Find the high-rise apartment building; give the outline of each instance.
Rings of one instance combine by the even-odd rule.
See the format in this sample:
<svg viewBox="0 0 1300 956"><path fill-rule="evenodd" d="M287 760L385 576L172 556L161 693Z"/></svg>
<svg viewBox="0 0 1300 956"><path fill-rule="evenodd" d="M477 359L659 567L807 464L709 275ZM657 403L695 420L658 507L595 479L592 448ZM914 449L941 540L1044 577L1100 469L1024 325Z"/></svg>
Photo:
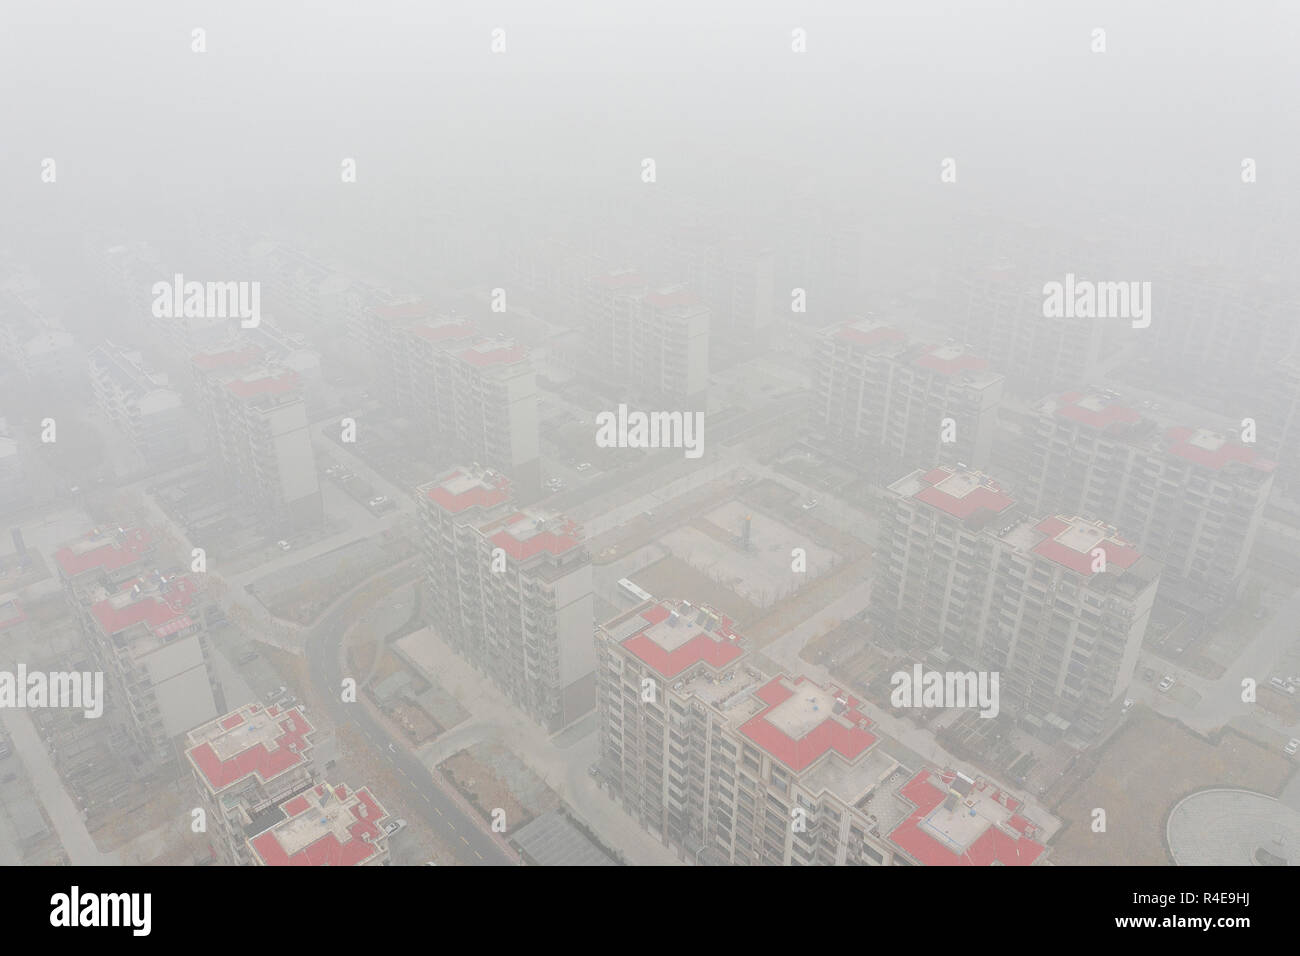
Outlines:
<svg viewBox="0 0 1300 956"><path fill-rule="evenodd" d="M0 290L0 359L9 365L29 384L50 389L52 394L79 395L86 391L85 353L58 320L45 313L39 305L34 292Z"/></svg>
<svg viewBox="0 0 1300 956"><path fill-rule="evenodd" d="M123 436L145 466L155 468L175 463L187 457L190 451L190 428L184 412L181 396L170 387L167 376L151 369L140 352L108 341L92 350L89 357L89 369L93 396L100 415Z"/></svg>
<svg viewBox="0 0 1300 956"><path fill-rule="evenodd" d="M953 311L942 320L952 336L985 357L1006 374L1009 391L1036 396L1055 386L1082 384L1092 379L1107 351L1112 335L1121 334L1127 319L1090 317L1045 317L1044 312L1044 285L1050 281L1064 281L1064 276L1039 269L1020 268L1004 260L990 268L952 277L942 291L941 300L950 303Z"/></svg>
<svg viewBox="0 0 1300 956"><path fill-rule="evenodd" d="M215 715L217 687L206 632L210 609L194 575L163 575L154 568L154 548L147 530L119 528L104 532L97 530L60 548L55 555L67 600L105 676L106 712L116 730L115 745L130 751L136 764L147 769L165 764L177 756L172 745L179 734Z"/></svg>
<svg viewBox="0 0 1300 956"><path fill-rule="evenodd" d="M636 399L692 409L703 409L708 398L710 311L697 295L680 285L653 287L635 271L623 270L596 275L588 285L582 328L587 336L590 360L589 373L600 380L618 386Z"/></svg>
<svg viewBox="0 0 1300 956"><path fill-rule="evenodd" d="M1036 405L1032 430L1025 434L1026 505L1035 511L1061 510L1114 521L1148 555L1163 564L1162 596L1198 607L1204 599L1221 604L1231 601L1242 588L1247 564L1271 489L1274 464L1224 429L1181 427L1159 421L1159 411L1130 406L1114 392L1080 391L1051 396Z"/></svg>
<svg viewBox="0 0 1300 956"><path fill-rule="evenodd" d="M1024 725L1046 736L1060 737L1070 732L1084 741L1099 732L1109 709L1130 683L1160 578L1160 566L1106 523L1065 513L1031 518L1002 487L981 472L940 467L913 472L889 486L870 613L882 639L916 654L939 649L964 666L1000 673L1001 707L1015 713Z"/></svg>
<svg viewBox="0 0 1300 956"><path fill-rule="evenodd" d="M449 457L476 461L507 474L520 492L538 491L541 480L538 430L536 373L527 349L507 339L485 337L474 324L454 317L439 316L422 300L412 299L374 307L358 317L363 329L358 337L366 340L384 401L415 424L427 447Z"/></svg>
<svg viewBox="0 0 1300 956"><path fill-rule="evenodd" d="M1045 859L1047 832L1022 815L1023 803L990 782L949 770L904 766L881 748L879 735L855 698L836 687L822 687L804 678L765 675L751 663L748 645L729 619L708 607L684 602L648 601L598 628L601 775L617 800L646 829L689 861L771 865L1027 865Z"/></svg>
<svg viewBox="0 0 1300 956"><path fill-rule="evenodd" d="M313 746L316 730L297 708L282 712L277 706L248 705L197 725L187 733L185 753L204 803L210 836L220 861L234 866L254 862L248 839L286 818L279 806L320 781Z"/></svg>
<svg viewBox="0 0 1300 956"><path fill-rule="evenodd" d="M257 346L238 345L195 355L192 360L197 412L206 432L208 451L216 470L263 515L274 532L284 532L320 522L322 515L322 503L300 374L267 359Z"/></svg>
<svg viewBox="0 0 1300 956"><path fill-rule="evenodd" d="M937 462L985 467L991 450L1003 388L1003 376L989 370L988 363L954 342L939 346L911 343L902 331L875 320L862 320L825 329L818 336L814 372L815 383L812 425L842 457L886 474L923 463Z"/></svg>
<svg viewBox="0 0 1300 956"><path fill-rule="evenodd" d="M419 489L432 624L455 649L486 674L526 712L553 731L568 725L594 707L593 601L591 563L580 526L561 515L512 505L509 480L494 471L455 468Z"/></svg>

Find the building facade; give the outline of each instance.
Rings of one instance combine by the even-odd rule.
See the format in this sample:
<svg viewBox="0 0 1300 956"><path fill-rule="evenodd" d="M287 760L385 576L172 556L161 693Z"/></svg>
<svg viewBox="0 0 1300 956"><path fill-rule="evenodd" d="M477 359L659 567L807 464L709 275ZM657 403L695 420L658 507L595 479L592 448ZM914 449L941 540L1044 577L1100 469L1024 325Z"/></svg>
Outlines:
<svg viewBox="0 0 1300 956"><path fill-rule="evenodd" d="M816 347L812 426L841 457L889 473L932 461L986 468L1002 398L1003 376L990 371L987 362L954 343L938 346L911 343L902 331L870 319L821 330Z"/></svg>
<svg viewBox="0 0 1300 956"><path fill-rule="evenodd" d="M649 832L691 862L740 865L1026 865L1045 859L1047 833L1020 813L1023 803L990 782L951 770L906 767L885 752L873 724L854 697L835 687L822 687L807 679L765 675L751 662L748 644L726 617L705 606L651 600L597 628L599 652L601 777L615 799Z"/></svg>
<svg viewBox="0 0 1300 956"><path fill-rule="evenodd" d="M562 515L512 505L509 480L494 471L454 468L419 490L431 623L458 652L486 674L526 712L551 730L558 730L591 711L595 702L594 653L591 640L593 605L591 561L581 528Z"/></svg>
<svg viewBox="0 0 1300 956"><path fill-rule="evenodd" d="M192 359L196 409L205 430L208 450L216 474L220 475L264 517L272 531L285 534L294 529L318 524L324 515L300 374L269 359L255 346L239 345L196 354Z"/></svg>
<svg viewBox="0 0 1300 956"><path fill-rule="evenodd" d="M1000 485L980 472L941 467L913 472L889 486L870 613L882 641L917 654L939 649L962 665L1000 674L1002 705L1034 731L1054 738L1070 733L1085 741L1097 733L1131 681L1160 578L1160 566L1102 521L1065 514L1031 517Z"/></svg>
<svg viewBox="0 0 1300 956"><path fill-rule="evenodd" d="M1207 600L1222 606L1240 594L1248 562L1272 487L1274 463L1227 431L1174 426L1157 421L1154 414L1124 403L1115 392L1080 391L1052 396L1038 404L1032 430L1026 434L1028 473L1025 501L1034 511L1062 510L1115 521L1147 554L1164 565L1162 596L1197 607Z"/></svg>
<svg viewBox="0 0 1300 956"><path fill-rule="evenodd" d="M169 387L167 376L150 369L139 351L128 349L111 342L105 342L92 350L89 357L89 371L93 397L100 414L129 444L145 467L157 469L183 460L190 452L190 430L180 394Z"/></svg>

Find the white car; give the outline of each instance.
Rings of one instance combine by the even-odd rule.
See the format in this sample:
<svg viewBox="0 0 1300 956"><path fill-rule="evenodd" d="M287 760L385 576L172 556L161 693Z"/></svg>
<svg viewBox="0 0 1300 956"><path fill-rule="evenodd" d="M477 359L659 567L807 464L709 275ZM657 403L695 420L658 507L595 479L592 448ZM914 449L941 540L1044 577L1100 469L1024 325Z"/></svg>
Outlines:
<svg viewBox="0 0 1300 956"><path fill-rule="evenodd" d="M1175 686L1176 680L1174 676L1167 674L1162 678L1157 687L1160 692L1167 692Z"/></svg>
<svg viewBox="0 0 1300 956"><path fill-rule="evenodd" d="M576 471L580 472L584 472L592 468L592 464L589 462L580 462L576 467Z"/></svg>
<svg viewBox="0 0 1300 956"><path fill-rule="evenodd" d="M804 502L801 506L803 510L810 510L816 507L819 503L819 499L814 497Z"/></svg>
<svg viewBox="0 0 1300 956"><path fill-rule="evenodd" d="M1294 756L1300 749L1300 738L1291 738L1284 747L1284 751L1287 755Z"/></svg>
<svg viewBox="0 0 1300 956"><path fill-rule="evenodd" d="M387 835L392 836L406 827L408 822L403 819L398 819L384 823L384 830Z"/></svg>
<svg viewBox="0 0 1300 956"><path fill-rule="evenodd" d="M278 547L283 551L287 551L291 550L291 544L286 540L281 539L277 543Z"/></svg>

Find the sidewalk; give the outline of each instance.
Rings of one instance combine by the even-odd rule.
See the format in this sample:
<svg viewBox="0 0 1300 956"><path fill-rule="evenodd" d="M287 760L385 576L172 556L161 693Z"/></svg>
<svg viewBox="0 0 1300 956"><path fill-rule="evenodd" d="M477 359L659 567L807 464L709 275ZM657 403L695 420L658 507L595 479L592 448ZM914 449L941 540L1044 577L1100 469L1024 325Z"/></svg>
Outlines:
<svg viewBox="0 0 1300 956"><path fill-rule="evenodd" d="M401 639L395 644L422 674L456 696L473 717L448 733L446 740L449 748L454 739L464 745L487 736L495 737L516 751L601 839L635 865L682 865L675 852L655 839L594 783L587 770L597 757L597 738L594 732L563 748L547 732L516 708L487 678L479 673L450 649L432 629L426 627ZM449 756L436 742L419 753L434 773L437 761Z"/></svg>

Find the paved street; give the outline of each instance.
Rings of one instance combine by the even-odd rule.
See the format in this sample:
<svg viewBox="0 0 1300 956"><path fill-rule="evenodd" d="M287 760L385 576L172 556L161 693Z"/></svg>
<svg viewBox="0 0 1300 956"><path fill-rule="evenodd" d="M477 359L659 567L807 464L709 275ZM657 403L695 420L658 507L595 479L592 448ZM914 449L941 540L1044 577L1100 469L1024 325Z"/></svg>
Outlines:
<svg viewBox="0 0 1300 956"><path fill-rule="evenodd" d="M406 742L390 735L380 721L373 716L362 702L344 703L342 697L341 643L350 623L348 616L351 601L339 600L310 631L305 643L312 679L322 699L329 702L330 717L337 724L347 724L355 728L372 746L374 756L387 761L405 783L403 797L409 805L416 808L432 829L441 834L463 862L475 865L513 865L491 836L473 820L437 785L419 757L407 748Z"/></svg>

